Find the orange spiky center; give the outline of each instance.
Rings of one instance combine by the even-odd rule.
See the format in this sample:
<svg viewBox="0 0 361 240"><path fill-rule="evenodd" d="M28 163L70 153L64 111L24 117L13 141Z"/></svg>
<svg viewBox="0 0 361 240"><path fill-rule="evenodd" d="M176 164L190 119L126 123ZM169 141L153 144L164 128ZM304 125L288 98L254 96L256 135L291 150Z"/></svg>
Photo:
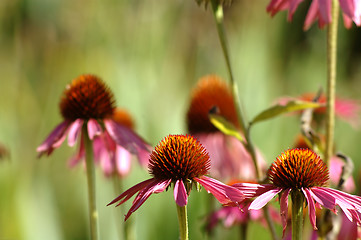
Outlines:
<svg viewBox="0 0 361 240"><path fill-rule="evenodd" d="M268 171L268 178L272 184L278 187L285 188L299 189L304 188L310 188L316 186L325 186L329 179L329 173L326 165L316 153L309 149L290 149L281 154L275 161L271 166Z"/></svg>
<svg viewBox="0 0 361 240"><path fill-rule="evenodd" d="M148 167L149 173L157 179L163 180L168 179L172 179L172 181L181 180L185 181L187 180L191 180L195 177L199 177L207 174L210 167L210 160L209 155L199 141L189 135L169 135L160 142L151 153Z"/></svg>
<svg viewBox="0 0 361 240"><path fill-rule="evenodd" d="M219 77L212 75L201 78L199 82L194 90L193 89L192 97L189 109L187 113L187 123L189 132L194 133L214 132L218 131L209 120L209 113L211 109L216 109L217 113L232 123L236 126L239 126L236 113L235 106L233 99L232 94L228 87Z"/></svg>
<svg viewBox="0 0 361 240"><path fill-rule="evenodd" d="M125 110L124 109L116 108L113 114L112 119L116 122L125 126L131 129L134 129L134 123L133 119L129 113Z"/></svg>
<svg viewBox="0 0 361 240"><path fill-rule="evenodd" d="M65 119L73 121L80 118L86 120L91 118L96 119L103 119L112 116L114 109L114 105L115 103L113 95L109 89L101 79L96 76L92 75L82 75L72 81L66 88L61 99L60 106L61 114Z"/></svg>

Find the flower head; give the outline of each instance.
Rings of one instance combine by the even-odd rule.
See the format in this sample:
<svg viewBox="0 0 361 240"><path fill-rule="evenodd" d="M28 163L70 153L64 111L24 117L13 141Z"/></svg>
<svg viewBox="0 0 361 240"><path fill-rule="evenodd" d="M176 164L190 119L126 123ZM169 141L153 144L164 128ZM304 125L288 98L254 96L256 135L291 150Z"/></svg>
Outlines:
<svg viewBox="0 0 361 240"><path fill-rule="evenodd" d="M319 21L318 26L319 24L320 29L331 22L331 10L332 0L312 0L310 7L308 11L304 25L304 30L309 29L312 24L317 20ZM357 26L361 26L361 2L358 0L339 0L340 5L343 13L345 27L350 28L352 25L352 20ZM267 11L273 16L278 12L284 10L288 10L288 20L291 21L296 10L299 5L304 0L271 0L267 7Z"/></svg>
<svg viewBox="0 0 361 240"><path fill-rule="evenodd" d="M300 191L307 202L309 218L312 225L315 230L317 229L316 224L316 213L315 209L322 206L336 213L336 206L340 207L350 221L355 222L359 225L361 224L361 197L352 195L341 191L330 188L324 186L329 178L327 169L325 165L319 157L309 149L290 149L281 154L273 164L268 172L268 178L271 184L261 184L239 183L232 185L241 190L247 198L257 197L250 205L249 209L260 209L264 206L276 195L280 193L280 207L283 230L285 231L287 225L288 207L288 196L293 191Z"/></svg>
<svg viewBox="0 0 361 240"><path fill-rule="evenodd" d="M138 193L132 205L125 218L125 220L144 203L151 194L162 192L168 188L170 184L174 184L174 197L176 202L179 206L183 206L187 205L189 194L193 184L200 183L206 190L214 195L221 204L231 204L230 196L235 197L235 201L239 202L243 200L242 193L236 189L211 178L205 176L208 172L210 165L210 161L209 156L204 147L193 137L189 135L169 135L160 142L151 153L148 168L150 173L153 177L138 184L127 190L112 201L109 205L119 202L117 206L125 202L135 194Z"/></svg>
<svg viewBox="0 0 361 240"><path fill-rule="evenodd" d="M66 87L60 102L60 110L63 117L64 121L59 124L42 144L37 149L39 156L45 154L49 155L64 142L65 139L68 135L68 145L73 147L80 138L79 151L70 161L72 165L77 162L85 156L84 141L82 132L83 126L85 130L86 128L89 139L93 140L95 154L106 153L108 157L117 155L114 150L119 147L124 148L128 153L139 154L144 151L148 151L148 146L141 138L125 125L117 123L113 116L117 116L115 109L115 101L112 93L103 81L97 76L86 74L74 79L71 84Z"/></svg>
<svg viewBox="0 0 361 240"><path fill-rule="evenodd" d="M208 75L201 78L191 94L191 99L187 114L187 123L188 131L192 134L206 147L210 154L212 167L210 171L210 175L220 179L228 181L231 179L256 180L256 175L253 161L250 155L242 143L237 139L231 136L226 136L215 127L211 122L209 118L209 112L215 109L217 114L221 116L238 128L239 125L232 93L227 84L219 77L215 75ZM266 164L258 150L257 155L258 162L262 169Z"/></svg>

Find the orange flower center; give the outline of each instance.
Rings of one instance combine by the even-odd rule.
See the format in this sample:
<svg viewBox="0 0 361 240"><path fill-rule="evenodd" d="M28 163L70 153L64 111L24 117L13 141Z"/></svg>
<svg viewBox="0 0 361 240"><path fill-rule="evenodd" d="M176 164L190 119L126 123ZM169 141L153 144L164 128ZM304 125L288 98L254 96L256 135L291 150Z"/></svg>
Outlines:
<svg viewBox="0 0 361 240"><path fill-rule="evenodd" d="M196 133L213 132L218 131L209 120L209 111L212 109L216 109L218 113L236 126L238 126L237 116L233 99L232 94L227 85L217 76L212 75L201 78L199 82L196 87L193 91L190 106L187 115L187 121L188 129L192 134Z"/></svg>
<svg viewBox="0 0 361 240"><path fill-rule="evenodd" d="M113 114L112 119L116 122L125 126L131 129L135 128L134 127L134 122L131 116L126 110L118 108L116 108Z"/></svg>
<svg viewBox="0 0 361 240"><path fill-rule="evenodd" d="M204 147L193 137L189 135L169 135L160 142L151 153L148 168L151 175L160 180L171 179L175 181L180 179L184 181L191 180L195 177L199 177L207 174L210 167L210 158Z"/></svg>
<svg viewBox="0 0 361 240"><path fill-rule="evenodd" d="M279 156L277 158L268 171L268 177L271 183L277 187L286 188L298 189L303 188L308 188L316 186L322 186L326 185L329 179L329 173L326 165L316 153L309 149L291 149L286 151Z"/></svg>
<svg viewBox="0 0 361 240"><path fill-rule="evenodd" d="M115 102L112 94L109 89L101 79L93 75L82 75L77 78L73 80L71 84L67 86L63 94L60 104L61 114L65 119L73 121L77 119L103 119L112 116L114 109L114 104Z"/></svg>

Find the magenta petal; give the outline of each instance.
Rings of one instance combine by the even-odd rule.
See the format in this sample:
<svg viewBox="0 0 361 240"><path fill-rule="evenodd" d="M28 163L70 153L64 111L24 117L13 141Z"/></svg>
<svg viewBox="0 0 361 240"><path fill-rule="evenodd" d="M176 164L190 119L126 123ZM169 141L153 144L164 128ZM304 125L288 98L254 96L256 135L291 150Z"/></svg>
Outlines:
<svg viewBox="0 0 361 240"><path fill-rule="evenodd" d="M274 189L274 186L270 184L263 184L245 183L235 183L237 184L233 184L232 186L240 190L244 195L246 199L256 197L272 189Z"/></svg>
<svg viewBox="0 0 361 240"><path fill-rule="evenodd" d="M99 123L94 119L89 119L87 125L89 139L93 140L95 136L97 136L101 134L102 133L102 129Z"/></svg>
<svg viewBox="0 0 361 240"><path fill-rule="evenodd" d="M78 137L80 131L81 131L84 120L80 119L77 119L71 124L69 128L68 139L68 145L71 147L73 147L75 144Z"/></svg>
<svg viewBox="0 0 361 240"><path fill-rule="evenodd" d="M316 212L314 200L312 197L312 195L309 189L305 188L302 188L303 193L306 198L306 199L308 206L308 211L311 224L312 225L314 230L317 230L316 221Z"/></svg>
<svg viewBox="0 0 361 240"><path fill-rule="evenodd" d="M284 236L287 225L288 213L288 197L291 190L289 187L288 189L284 190L282 194L281 193L280 202L280 213L283 229L283 236Z"/></svg>
<svg viewBox="0 0 361 240"><path fill-rule="evenodd" d="M170 178L169 180L161 181L155 180L143 188L138 194L134 200L132 205L127 214L125 217L125 221L129 218L131 214L137 210L150 196L151 194L156 193L163 192L169 185L171 181Z"/></svg>
<svg viewBox="0 0 361 240"><path fill-rule="evenodd" d="M126 201L130 198L136 193L143 189L144 188L148 185L153 183L157 181L153 178L152 178L150 179L149 179L137 184L124 192L121 194L108 204L106 205L108 206L113 204L119 201L121 202L116 205L118 206L125 202ZM119 200L123 200L121 201Z"/></svg>
<svg viewBox="0 0 361 240"><path fill-rule="evenodd" d="M242 202L245 198L243 193L241 191L234 187L225 184L221 182L211 178L204 176L203 176L199 178L194 178L194 180L201 184L207 191L208 193L212 193L221 204L228 204L237 203L235 204Z"/></svg>
<svg viewBox="0 0 361 240"><path fill-rule="evenodd" d="M336 204L335 197L331 194L326 192L323 188L314 187L310 189L309 192L313 199L321 205L328 209L332 210L334 209Z"/></svg>
<svg viewBox="0 0 361 240"><path fill-rule="evenodd" d="M258 197L250 204L249 209L256 209L256 210L260 209L266 205L273 197L283 190L282 188L276 187L275 188L268 191L262 194Z"/></svg>
<svg viewBox="0 0 361 240"><path fill-rule="evenodd" d="M117 171L119 175L120 176L124 176L128 174L130 170L131 166L131 155L127 150L120 146L117 146L116 149L115 159Z"/></svg>
<svg viewBox="0 0 361 240"><path fill-rule="evenodd" d="M117 144L122 146L132 153L135 154L137 153L137 148L140 148L145 150L149 150L150 146L143 141L145 140L142 139L135 133L132 130L109 119L105 119L104 122L106 128L109 134L112 138Z"/></svg>
<svg viewBox="0 0 361 240"><path fill-rule="evenodd" d="M50 134L42 144L37 148L37 152L39 152L39 158L43 153L47 152L49 154L51 153L53 149L60 146L65 139L67 130L69 125L69 121L65 121L56 126L56 127Z"/></svg>
<svg viewBox="0 0 361 240"><path fill-rule="evenodd" d="M174 187L174 198L178 206L182 207L186 205L187 205L188 197L186 189L182 180L177 180Z"/></svg>

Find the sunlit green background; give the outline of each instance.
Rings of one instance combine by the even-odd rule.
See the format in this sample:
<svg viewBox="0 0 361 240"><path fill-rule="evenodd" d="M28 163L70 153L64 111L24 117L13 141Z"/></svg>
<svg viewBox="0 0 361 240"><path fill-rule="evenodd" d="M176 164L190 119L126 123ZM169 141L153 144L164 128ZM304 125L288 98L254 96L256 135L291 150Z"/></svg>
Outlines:
<svg viewBox="0 0 361 240"><path fill-rule="evenodd" d="M215 73L227 79L226 69L210 8L204 9L191 0L100 0L0 0L0 142L11 152L0 161L0 240L89 239L86 181L85 173L82 166L70 169L66 162L75 150L64 144L49 157L37 158L36 148L62 119L59 113L58 104L65 85L82 73L92 73L101 77L113 89L118 105L128 109L136 121L137 132L153 145L169 134L186 133L185 118L191 89L199 78L206 74ZM309 1L305 1L296 12L293 23L286 22L286 13L282 12L272 18L266 12L267 0L250 1L236 0L232 6L225 9L225 25L228 33L232 64L246 115L249 119L273 103L280 96L297 96L305 92L315 92L326 85L326 30L319 30L316 23L308 32L301 31ZM136 239L178 239L178 227L176 211L172 191L151 196L131 218L135 225ZM350 30L345 30L341 19L339 29L338 72L337 93L340 97L361 99L361 30L354 27ZM283 116L255 126L252 135L254 142L262 151L269 163L284 150L292 146L299 129L298 120L295 116ZM116 195L111 181L97 171L97 203L99 210L100 239L118 239L124 214L120 209L106 206ZM336 149L348 154L355 162L355 176L358 180L361 152L361 132L338 120L336 124ZM204 190L199 193L192 191L189 202L190 239L206 239L203 229L208 197ZM146 171L135 165L132 173L124 182L124 189L150 177ZM249 239L269 238L268 231L255 222L249 230ZM238 239L238 227L230 230L218 227L215 239ZM281 235L281 227L276 228Z"/></svg>

